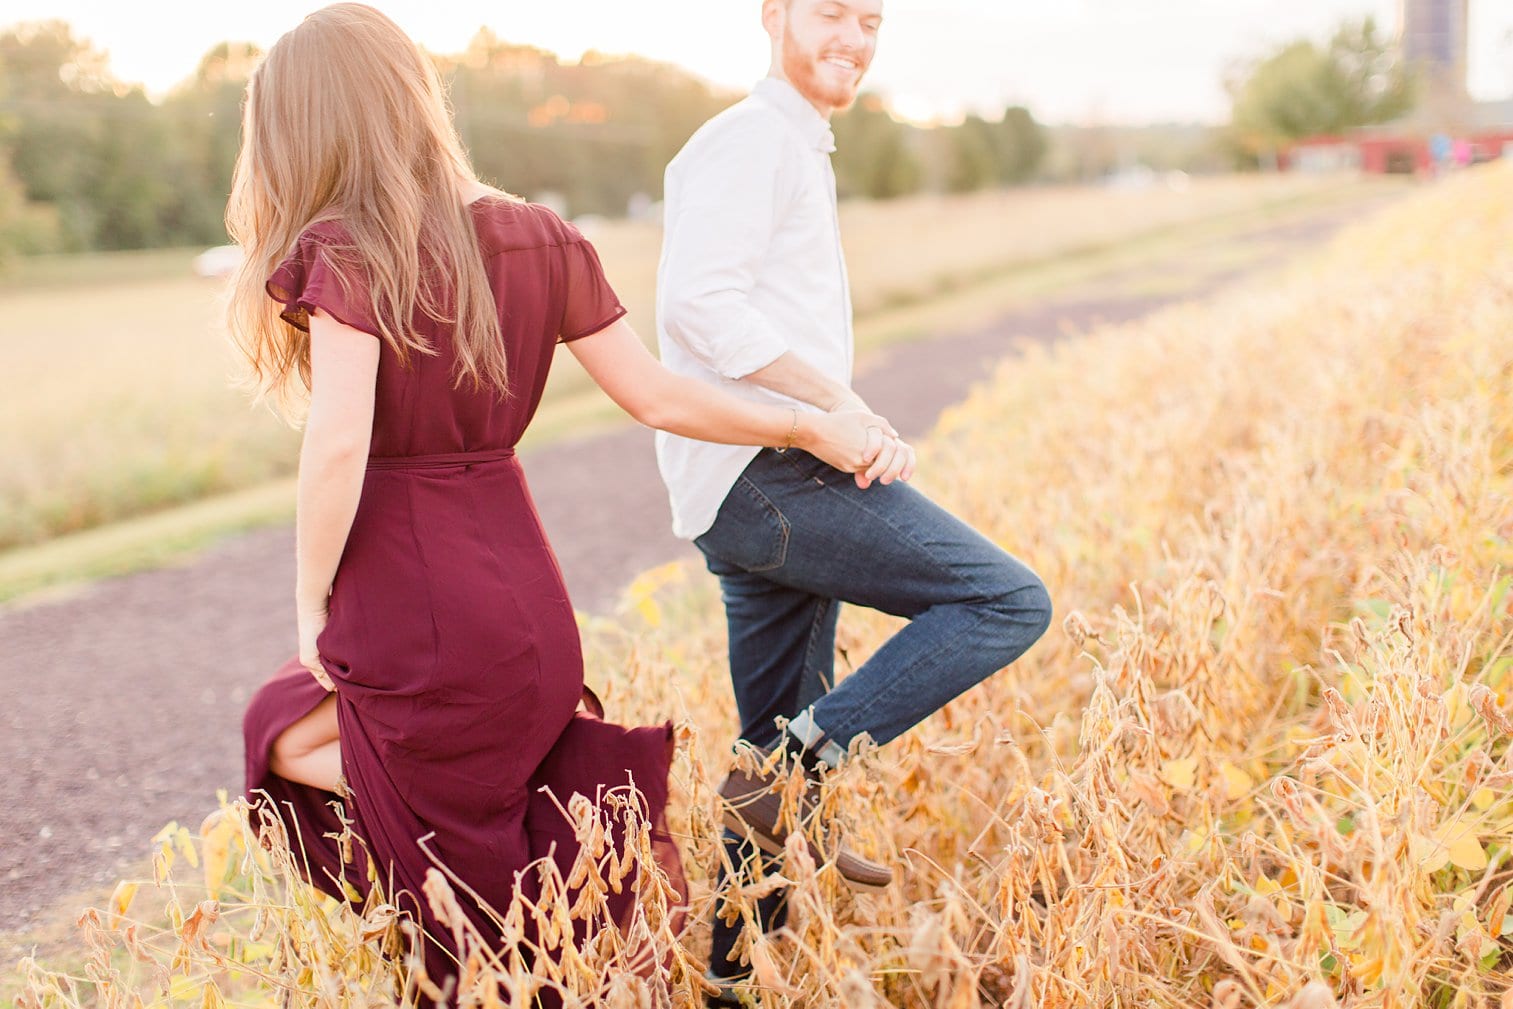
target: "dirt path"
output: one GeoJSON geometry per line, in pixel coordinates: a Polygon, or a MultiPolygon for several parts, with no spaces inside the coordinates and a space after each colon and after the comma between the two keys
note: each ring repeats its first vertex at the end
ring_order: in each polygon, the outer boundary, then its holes
{"type": "MultiPolygon", "coordinates": [[[[0,934],[25,929],[74,893],[109,882],[145,857],[147,839],[171,818],[196,826],[220,787],[236,792],[241,782],[240,714],[251,692],[291,651],[292,529],[280,528],[240,536],[174,567],[101,582],[67,598],[0,608],[0,679],[6,700],[0,727],[0,934]]],[[[655,468],[650,431],[629,428],[574,442],[558,442],[524,459],[533,492],[579,609],[607,611],[629,580],[651,566],[697,553],[669,535],[666,499],[655,468]]],[[[1142,284],[1160,290],[1175,272],[1200,278],[1179,294],[1184,299],[1213,290],[1242,273],[1216,244],[1105,277],[1097,286],[1013,311],[990,327],[897,345],[865,360],[856,384],[860,392],[910,438],[926,433],[942,409],[960,400],[1018,340],[1052,340],[1067,331],[1140,317],[1175,297],[1140,292],[1142,284]]],[[[1362,212],[1353,207],[1223,240],[1263,244],[1267,265],[1317,243],[1362,212]]]]}

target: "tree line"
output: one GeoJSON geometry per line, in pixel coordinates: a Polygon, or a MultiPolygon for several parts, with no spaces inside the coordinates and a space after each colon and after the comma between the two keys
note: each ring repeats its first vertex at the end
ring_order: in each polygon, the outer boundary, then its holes
{"type": "MultiPolygon", "coordinates": [[[[240,108],[245,82],[262,54],[252,45],[224,42],[207,51],[192,74],[158,103],[112,75],[105,55],[78,37],[61,20],[17,25],[0,34],[0,255],[218,244],[225,241],[222,215],[240,132],[240,108]]],[[[1413,74],[1372,20],[1345,22],[1325,44],[1299,38],[1237,65],[1227,82],[1233,103],[1230,123],[1218,127],[1178,124],[1134,127],[1093,124],[1045,129],[1024,107],[1010,107],[994,120],[970,115],[959,125],[924,128],[897,121],[879,96],[867,95],[833,123],[838,147],[834,160],[841,196],[887,199],[921,191],[963,192],[1042,179],[1089,181],[1132,166],[1207,171],[1257,167],[1293,140],[1396,119],[1413,108],[1417,95],[1413,74]]],[[[666,63],[591,53],[572,65],[541,49],[507,43],[484,28],[462,53],[434,56],[450,91],[460,133],[484,179],[533,199],[551,192],[566,213],[619,215],[660,198],[663,167],[701,123],[738,98],[666,63]]]]}
{"type": "MultiPolygon", "coordinates": [[[[207,51],[192,74],[158,103],[112,75],[106,57],[59,20],[18,25],[0,34],[0,258],[9,253],[67,252],[216,244],[226,241],[222,217],[240,132],[240,109],[245,83],[262,53],[249,44],[225,42],[207,51]]],[[[663,167],[700,124],[741,96],[714,87],[675,67],[639,58],[588,54],[576,64],[561,64],[551,52],[505,42],[484,28],[462,53],[434,57],[451,96],[458,128],[482,178],[528,198],[552,192],[567,213],[617,215],[660,198],[663,167]]],[[[841,195],[886,199],[926,189],[961,192],[1032,179],[1046,152],[1045,132],[1025,108],[1009,108],[995,121],[973,115],[955,127],[922,128],[898,122],[877,96],[868,95],[836,120],[836,174],[841,195]]]]}

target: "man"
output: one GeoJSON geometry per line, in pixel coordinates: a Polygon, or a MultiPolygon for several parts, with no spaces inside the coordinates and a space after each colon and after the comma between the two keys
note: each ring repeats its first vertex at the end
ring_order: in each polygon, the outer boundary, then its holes
{"type": "MultiPolygon", "coordinates": [[[[852,479],[798,450],[731,447],[658,434],[658,461],[669,490],[676,534],[694,541],[721,582],[729,629],[729,661],[743,740],[816,774],[837,765],[852,741],[864,733],[883,745],[971,686],[1013,661],[1043,633],[1051,618],[1050,598],[1036,574],[904,483],[914,469],[914,451],[879,417],[866,451],[878,451],[870,470],[852,479]],[[835,620],[843,600],[909,618],[911,622],[839,686],[833,682],[835,620]]],[[[664,365],[748,398],[812,411],[869,409],[850,388],[853,358],[852,316],[837,217],[829,117],[852,104],[875,50],[883,0],[765,0],[760,13],[773,50],[769,75],[742,101],[705,124],[666,169],[664,246],[659,270],[658,331],[664,365]]],[[[733,772],[723,785],[732,864],[741,864],[746,833],[768,853],[781,850],[777,797],[768,790],[782,768],[768,776],[733,772]]],[[[730,956],[738,930],[716,921],[710,974],[728,1001],[746,970],[730,956]]],[[[855,886],[882,887],[891,882],[891,870],[841,848],[836,867],[855,886]]],[[[782,898],[777,894],[760,909],[768,928],[781,922],[782,898]]]]}

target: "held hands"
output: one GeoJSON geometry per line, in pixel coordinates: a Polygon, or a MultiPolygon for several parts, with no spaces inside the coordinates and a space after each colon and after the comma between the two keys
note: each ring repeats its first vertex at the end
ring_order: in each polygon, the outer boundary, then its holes
{"type": "Polygon", "coordinates": [[[870,415],[883,423],[879,432],[882,443],[877,455],[871,461],[866,471],[856,474],[856,482],[860,488],[865,489],[874,481],[879,480],[886,485],[894,479],[910,480],[915,470],[917,462],[914,448],[902,440],[888,422],[875,414],[862,398],[853,390],[848,390],[846,394],[829,408],[829,413],[843,413],[857,411],[870,415]]]}
{"type": "Polygon", "coordinates": [[[326,691],[334,693],[335,687],[322,663],[316,643],[319,635],[327,623],[328,613],[326,606],[322,605],[301,605],[298,609],[297,619],[300,662],[326,691]]]}
{"type": "Polygon", "coordinates": [[[810,428],[803,447],[829,465],[853,475],[859,488],[866,489],[874,482],[888,484],[897,479],[908,480],[913,474],[916,463],[914,449],[898,437],[898,433],[887,420],[866,409],[859,399],[843,401],[824,415],[806,415],[810,428]]]}

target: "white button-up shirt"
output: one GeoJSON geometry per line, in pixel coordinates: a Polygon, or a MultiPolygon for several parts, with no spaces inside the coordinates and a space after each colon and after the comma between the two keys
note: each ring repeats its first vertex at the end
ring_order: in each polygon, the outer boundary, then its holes
{"type": "MultiPolygon", "coordinates": [[[[828,122],[788,82],[767,77],[745,99],[713,118],[697,131],[666,169],[663,249],[658,271],[657,320],[661,361],[669,370],[714,384],[741,398],[819,412],[816,408],[741,379],[790,351],[836,382],[850,386],[853,362],[852,310],[841,244],[830,155],[835,143],[828,122]]],[[[710,529],[728,492],[759,449],[702,442],[658,432],[658,462],[670,495],[675,535],[691,540],[710,529]]]]}

